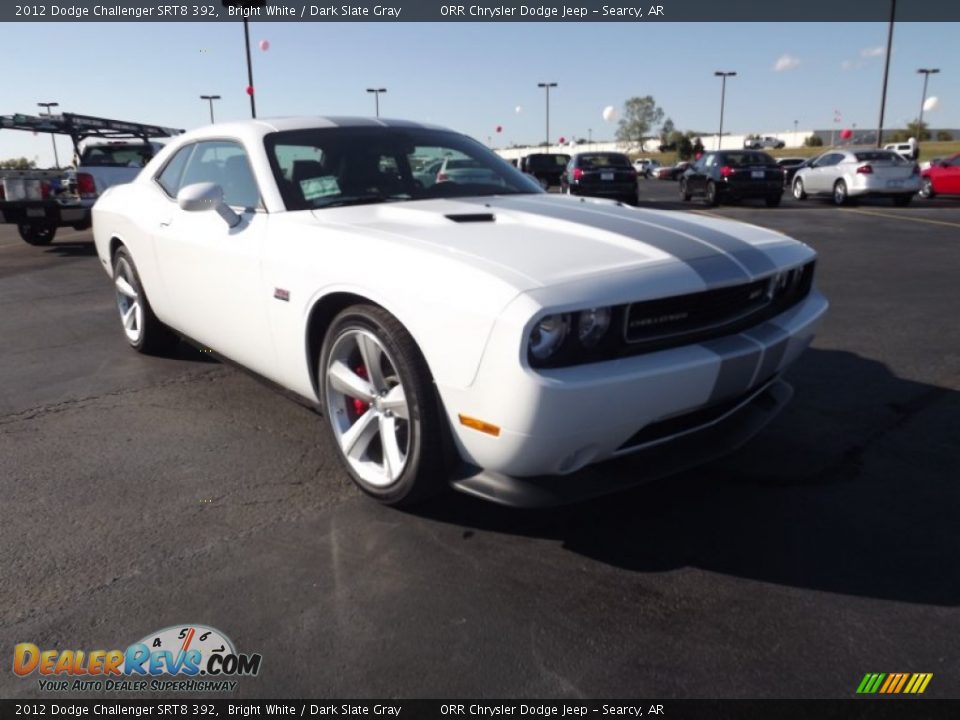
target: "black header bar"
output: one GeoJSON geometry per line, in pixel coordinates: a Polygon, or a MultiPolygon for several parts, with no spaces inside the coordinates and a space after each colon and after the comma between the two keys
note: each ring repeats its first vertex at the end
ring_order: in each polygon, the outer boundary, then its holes
{"type": "MultiPolygon", "coordinates": [[[[803,0],[799,2],[780,0],[578,0],[349,0],[278,0],[192,0],[178,3],[174,0],[38,0],[34,2],[0,2],[0,22],[221,22],[243,19],[276,22],[614,22],[653,23],[678,22],[886,22],[889,18],[891,0],[803,0]]],[[[960,22],[960,2],[931,1],[902,2],[897,9],[897,22],[960,22]]]]}

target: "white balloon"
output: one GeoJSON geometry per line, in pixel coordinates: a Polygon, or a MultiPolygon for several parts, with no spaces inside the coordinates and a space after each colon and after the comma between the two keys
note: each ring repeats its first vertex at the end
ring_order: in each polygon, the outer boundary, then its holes
{"type": "Polygon", "coordinates": [[[518,115],[519,114],[522,112],[522,107],[520,106],[516,106],[515,111],[518,115]]]}
{"type": "Polygon", "coordinates": [[[613,106],[607,106],[603,109],[602,114],[603,120],[607,122],[611,122],[615,120],[618,114],[616,108],[613,106]]]}
{"type": "Polygon", "coordinates": [[[924,111],[931,111],[937,108],[939,104],[939,98],[935,96],[931,96],[924,101],[923,108],[924,111]]]}

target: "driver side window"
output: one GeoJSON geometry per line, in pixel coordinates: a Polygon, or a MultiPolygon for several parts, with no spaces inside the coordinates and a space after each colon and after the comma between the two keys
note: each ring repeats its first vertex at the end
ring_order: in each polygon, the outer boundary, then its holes
{"type": "Polygon", "coordinates": [[[246,152],[240,143],[232,141],[218,141],[197,142],[194,151],[185,167],[180,184],[181,188],[191,184],[206,182],[217,183],[223,190],[225,203],[231,206],[252,209],[261,207],[259,192],[246,152]]]}

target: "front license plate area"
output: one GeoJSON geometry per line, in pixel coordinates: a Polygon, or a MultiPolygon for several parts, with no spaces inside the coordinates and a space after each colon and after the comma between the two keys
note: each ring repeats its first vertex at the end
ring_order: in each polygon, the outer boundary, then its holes
{"type": "Polygon", "coordinates": [[[41,208],[26,208],[26,216],[33,218],[46,218],[46,213],[45,209],[41,208]]]}

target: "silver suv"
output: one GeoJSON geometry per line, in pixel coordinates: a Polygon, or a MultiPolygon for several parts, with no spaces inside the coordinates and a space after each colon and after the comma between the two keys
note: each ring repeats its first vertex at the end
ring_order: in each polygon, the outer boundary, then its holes
{"type": "Polygon", "coordinates": [[[785,142],[774,137],[768,136],[761,137],[749,137],[744,140],[744,149],[765,149],[767,148],[780,149],[785,147],[785,142]]]}

